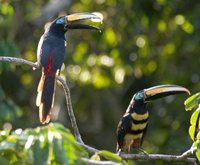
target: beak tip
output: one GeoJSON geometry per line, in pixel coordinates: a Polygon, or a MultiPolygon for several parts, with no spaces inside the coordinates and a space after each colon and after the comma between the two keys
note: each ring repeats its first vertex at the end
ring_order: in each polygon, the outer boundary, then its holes
{"type": "Polygon", "coordinates": [[[190,95],[191,95],[191,93],[187,88],[186,92],[190,95]]]}

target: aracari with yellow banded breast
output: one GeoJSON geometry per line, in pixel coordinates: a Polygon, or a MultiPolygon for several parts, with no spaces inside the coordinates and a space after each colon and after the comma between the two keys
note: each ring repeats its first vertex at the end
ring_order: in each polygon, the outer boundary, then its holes
{"type": "Polygon", "coordinates": [[[119,123],[117,129],[117,152],[130,152],[131,148],[140,149],[140,148],[142,144],[145,133],[147,129],[149,115],[147,107],[147,103],[152,100],[158,99],[163,97],[180,93],[186,93],[190,94],[189,90],[183,87],[176,85],[158,85],[160,86],[156,86],[146,89],[140,91],[135,94],[134,95],[125,113],[119,123]]]}

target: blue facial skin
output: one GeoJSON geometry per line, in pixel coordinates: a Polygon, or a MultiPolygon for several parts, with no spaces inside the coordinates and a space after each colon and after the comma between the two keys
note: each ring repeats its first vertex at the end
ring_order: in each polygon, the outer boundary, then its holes
{"type": "Polygon", "coordinates": [[[139,92],[134,95],[134,100],[140,101],[139,100],[143,101],[144,99],[144,92],[139,92]]]}
{"type": "Polygon", "coordinates": [[[56,24],[65,24],[65,17],[62,17],[56,20],[56,24]]]}

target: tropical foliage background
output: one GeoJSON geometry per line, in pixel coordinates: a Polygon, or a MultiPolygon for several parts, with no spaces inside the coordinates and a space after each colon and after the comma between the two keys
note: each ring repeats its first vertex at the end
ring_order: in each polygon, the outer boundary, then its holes
{"type": "MultiPolygon", "coordinates": [[[[198,92],[200,87],[199,66],[200,60],[199,56],[200,48],[200,23],[199,19],[200,9],[200,3],[188,0],[184,1],[178,0],[169,1],[165,0],[138,0],[134,1],[130,0],[123,1],[119,0],[83,0],[79,1],[63,0],[46,1],[34,0],[30,1],[16,0],[0,0],[0,56],[10,56],[22,58],[35,62],[37,45],[40,37],[44,31],[45,24],[60,15],[65,15],[80,12],[100,12],[105,17],[101,26],[102,32],[75,30],[66,33],[67,46],[65,60],[65,67],[61,75],[66,77],[70,87],[75,114],[82,137],[87,144],[100,149],[115,151],[116,140],[115,133],[118,122],[125,111],[134,93],[142,89],[161,84],[176,84],[189,88],[192,94],[198,92]]],[[[23,129],[41,126],[38,120],[38,112],[35,103],[37,85],[41,74],[39,70],[34,70],[28,66],[6,63],[0,63],[0,129],[9,130],[23,129]]],[[[189,123],[191,112],[186,112],[183,104],[188,95],[177,95],[158,100],[149,105],[150,115],[149,126],[143,146],[148,153],[161,153],[180,154],[191,146],[192,142],[188,134],[189,123]]],[[[61,123],[66,127],[71,128],[67,112],[63,88],[57,83],[55,105],[52,120],[61,123]]],[[[153,161],[149,163],[161,165],[165,163],[161,161],[153,161]]]]}

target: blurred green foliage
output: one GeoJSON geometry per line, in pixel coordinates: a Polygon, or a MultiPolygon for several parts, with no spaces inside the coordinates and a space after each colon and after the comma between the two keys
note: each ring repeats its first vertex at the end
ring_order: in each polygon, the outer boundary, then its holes
{"type": "MultiPolygon", "coordinates": [[[[44,26],[46,22],[51,21],[59,15],[68,14],[79,12],[93,12],[97,11],[103,14],[104,20],[101,26],[102,32],[100,33],[92,31],[80,31],[76,30],[67,32],[66,36],[67,44],[65,63],[65,68],[62,72],[62,75],[66,76],[71,90],[73,104],[79,127],[84,141],[88,144],[103,149],[114,151],[116,143],[115,133],[117,124],[128,105],[134,93],[142,89],[161,84],[175,84],[187,87],[194,93],[199,91],[200,84],[199,79],[200,26],[199,18],[200,10],[200,2],[185,0],[187,1],[176,0],[172,1],[162,0],[136,1],[128,0],[124,1],[120,0],[94,0],[70,1],[70,5],[65,8],[51,18],[47,16],[41,26],[34,23],[37,21],[46,5],[52,1],[46,1],[34,0],[30,1],[0,0],[0,56],[11,56],[18,57],[33,61],[36,61],[36,54],[37,44],[44,31],[44,26]]],[[[0,63],[0,127],[12,129],[29,127],[39,125],[37,108],[35,105],[36,91],[40,75],[40,71],[34,71],[28,66],[5,63],[0,63]]],[[[191,146],[192,143],[188,135],[190,113],[184,112],[184,107],[183,103],[187,96],[179,95],[156,101],[149,107],[150,111],[149,128],[143,146],[146,151],[150,153],[181,153],[191,146]]],[[[57,89],[53,119],[70,127],[69,119],[68,119],[65,100],[62,89],[58,84],[57,89]]],[[[162,165],[165,162],[157,161],[153,161],[148,164],[162,165]]],[[[140,164],[146,164],[141,161],[140,164]]]]}
{"type": "Polygon", "coordinates": [[[88,157],[87,153],[81,146],[76,143],[75,138],[71,134],[69,130],[65,128],[60,124],[52,124],[52,123],[47,126],[43,127],[38,127],[34,129],[29,129],[21,130],[23,129],[18,129],[11,133],[10,135],[8,130],[1,131],[0,144],[0,162],[5,165],[12,164],[25,164],[23,165],[31,164],[36,165],[41,164],[39,165],[56,164],[82,164],[80,157],[88,157]]]}

